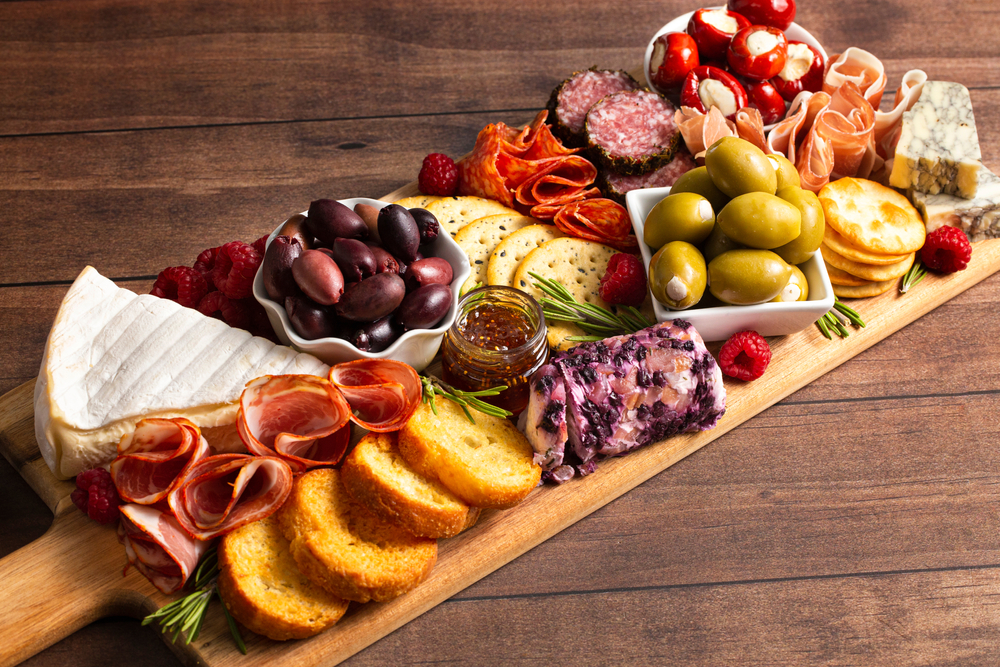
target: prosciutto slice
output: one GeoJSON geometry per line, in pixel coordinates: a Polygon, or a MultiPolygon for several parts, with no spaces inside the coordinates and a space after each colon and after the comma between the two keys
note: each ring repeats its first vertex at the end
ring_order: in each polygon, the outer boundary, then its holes
{"type": "Polygon", "coordinates": [[[209,542],[193,539],[183,530],[175,517],[155,507],[136,504],[127,504],[120,507],[121,518],[118,529],[118,539],[124,545],[129,562],[159,590],[167,595],[180,589],[195,570],[200,559],[210,546],[209,542]]]}
{"type": "Polygon", "coordinates": [[[759,110],[750,108],[741,109],[737,114],[735,123],[725,118],[716,106],[712,106],[707,113],[702,113],[694,108],[683,106],[674,114],[674,120],[678,127],[688,149],[697,160],[703,161],[705,150],[721,138],[733,136],[747,140],[765,151],[764,126],[759,110]]]}
{"type": "Polygon", "coordinates": [[[825,76],[822,90],[831,95],[842,86],[847,83],[851,83],[857,86],[862,95],[876,110],[879,106],[887,81],[884,66],[880,60],[871,53],[856,47],[850,47],[842,53],[830,60],[825,76]]]}
{"type": "Polygon", "coordinates": [[[240,407],[237,417],[237,430],[248,450],[254,454],[284,459],[296,473],[321,465],[335,465],[345,455],[349,439],[349,421],[351,417],[351,407],[340,392],[324,378],[304,375],[283,375],[279,376],[263,376],[248,383],[240,399],[240,407]]]}
{"type": "Polygon", "coordinates": [[[266,518],[279,509],[290,494],[293,483],[292,470],[284,460],[272,457],[231,454],[221,454],[204,458],[191,467],[178,486],[168,496],[169,505],[182,529],[197,540],[209,540],[251,522],[266,518]]]}
{"type": "Polygon", "coordinates": [[[124,436],[118,446],[118,457],[111,463],[110,470],[116,489],[121,498],[128,502],[149,505],[164,500],[183,474],[197,461],[209,454],[209,446],[196,425],[184,418],[166,419],[153,418],[140,421],[133,432],[124,436]]]}
{"type": "Polygon", "coordinates": [[[350,420],[371,431],[384,432],[400,430],[420,404],[423,390],[419,376],[413,368],[402,362],[386,359],[362,359],[334,365],[330,371],[330,381],[343,393],[350,405],[352,412],[350,420]]]}

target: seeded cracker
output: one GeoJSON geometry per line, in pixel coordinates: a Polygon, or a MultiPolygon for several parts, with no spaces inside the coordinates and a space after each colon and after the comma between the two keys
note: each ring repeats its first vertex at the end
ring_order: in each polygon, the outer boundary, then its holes
{"type": "Polygon", "coordinates": [[[515,287],[514,276],[521,261],[532,251],[549,241],[566,236],[552,225],[537,224],[522,228],[512,233],[498,244],[490,256],[486,273],[486,284],[515,287]]]}
{"type": "Polygon", "coordinates": [[[489,215],[502,214],[518,215],[518,212],[493,200],[471,196],[443,197],[427,205],[426,209],[435,215],[444,231],[455,237],[460,229],[473,221],[489,215]]]}
{"type": "Polygon", "coordinates": [[[497,246],[512,233],[530,225],[539,224],[538,220],[527,216],[506,214],[499,214],[481,218],[461,228],[455,237],[455,241],[467,254],[473,271],[461,290],[462,294],[469,291],[478,283],[487,284],[487,269],[490,256],[497,246]]]}
{"type": "Polygon", "coordinates": [[[394,203],[405,208],[428,208],[429,205],[444,198],[444,197],[432,195],[416,195],[398,200],[394,203]]]}

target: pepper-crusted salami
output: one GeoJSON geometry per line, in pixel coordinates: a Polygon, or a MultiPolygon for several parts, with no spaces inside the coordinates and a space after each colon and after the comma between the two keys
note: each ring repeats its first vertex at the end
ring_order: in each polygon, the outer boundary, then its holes
{"type": "Polygon", "coordinates": [[[639,175],[656,169],[670,161],[679,143],[680,135],[674,119],[675,109],[669,101],[655,93],[641,90],[616,93],[602,99],[591,107],[587,114],[585,123],[588,143],[593,153],[605,168],[625,175],[639,175]]]}
{"type": "Polygon", "coordinates": [[[602,171],[599,182],[602,192],[610,199],[619,203],[624,203],[627,192],[647,188],[672,186],[680,176],[697,166],[691,154],[687,150],[679,149],[671,162],[658,169],[643,175],[633,176],[622,175],[611,171],[602,171]]]}
{"type": "Polygon", "coordinates": [[[563,82],[553,91],[548,104],[548,109],[555,133],[569,146],[586,146],[584,126],[586,114],[593,105],[605,96],[620,92],[641,89],[640,84],[625,71],[591,69],[577,72],[563,82]]]}

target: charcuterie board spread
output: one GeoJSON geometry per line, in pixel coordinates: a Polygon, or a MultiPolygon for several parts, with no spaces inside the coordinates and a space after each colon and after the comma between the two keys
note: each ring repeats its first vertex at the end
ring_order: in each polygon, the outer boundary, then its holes
{"type": "Polygon", "coordinates": [[[0,449],[56,515],[44,537],[0,561],[0,665],[15,664],[104,614],[130,614],[160,624],[179,658],[190,664],[333,664],[350,656],[992,274],[1000,265],[1000,187],[982,162],[971,102],[966,87],[912,70],[903,75],[890,111],[878,110],[888,80],[879,58],[857,47],[832,55],[794,20],[794,3],[732,0],[727,8],[699,9],[664,26],[649,43],[641,76],[597,68],[573,73],[553,90],[547,108],[525,127],[489,123],[459,163],[437,152],[426,157],[416,183],[376,199],[319,200],[251,243],[235,241],[202,252],[190,267],[164,268],[149,294],[134,295],[87,266],[69,289],[50,332],[38,379],[0,397],[0,449]]]}

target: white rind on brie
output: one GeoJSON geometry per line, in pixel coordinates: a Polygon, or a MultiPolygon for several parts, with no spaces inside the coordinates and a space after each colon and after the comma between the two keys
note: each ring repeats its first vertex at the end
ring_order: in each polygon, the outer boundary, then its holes
{"type": "Polygon", "coordinates": [[[120,438],[131,431],[140,419],[150,417],[185,417],[203,429],[211,429],[221,437],[207,440],[217,449],[226,450],[239,445],[232,433],[241,392],[248,381],[261,375],[296,374],[326,375],[330,368],[315,358],[275,344],[165,299],[124,290],[88,266],[78,277],[63,300],[47,342],[35,391],[35,432],[42,456],[57,478],[70,478],[82,471],[112,461],[120,438]]]}

